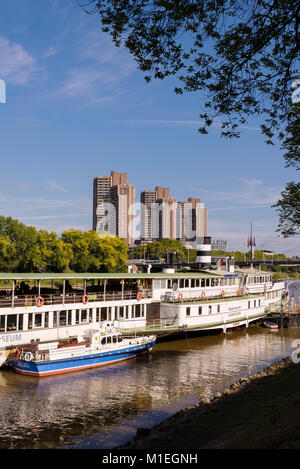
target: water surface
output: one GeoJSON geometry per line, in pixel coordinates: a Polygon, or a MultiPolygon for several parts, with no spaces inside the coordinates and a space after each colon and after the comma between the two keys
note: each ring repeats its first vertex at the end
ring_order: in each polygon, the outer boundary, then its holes
{"type": "Polygon", "coordinates": [[[0,371],[0,448],[103,448],[108,449],[125,442],[133,437],[138,426],[149,427],[182,408],[196,403],[201,399],[209,397],[229,386],[233,381],[262,369],[271,363],[283,357],[290,356],[292,339],[300,338],[300,328],[283,329],[276,331],[255,327],[246,329],[233,330],[225,335],[220,333],[189,338],[157,344],[151,354],[107,367],[40,379],[23,376],[7,371],[0,371]]]}

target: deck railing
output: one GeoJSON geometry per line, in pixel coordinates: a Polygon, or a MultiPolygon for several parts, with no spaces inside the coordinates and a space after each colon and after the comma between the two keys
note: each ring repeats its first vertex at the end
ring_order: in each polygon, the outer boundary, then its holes
{"type": "MultiPolygon", "coordinates": [[[[107,292],[86,292],[87,298],[83,298],[84,293],[79,293],[53,294],[55,295],[50,294],[32,295],[24,295],[6,296],[0,297],[0,308],[23,307],[37,306],[36,304],[36,300],[40,295],[42,298],[40,305],[62,305],[78,303],[82,303],[87,307],[88,303],[98,302],[135,300],[139,292],[135,291],[109,291],[107,292]],[[83,302],[87,300],[87,304],[83,302]]],[[[152,290],[144,290],[139,293],[141,293],[141,300],[146,299],[152,299],[152,290]]]]}

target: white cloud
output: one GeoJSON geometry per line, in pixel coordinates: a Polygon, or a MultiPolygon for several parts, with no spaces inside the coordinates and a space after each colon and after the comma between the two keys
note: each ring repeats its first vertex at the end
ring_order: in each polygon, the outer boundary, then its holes
{"type": "MultiPolygon", "coordinates": [[[[235,205],[231,209],[258,207],[266,207],[271,205],[279,199],[282,188],[264,185],[262,180],[254,179],[240,178],[240,182],[242,185],[241,189],[234,191],[224,191],[202,188],[193,188],[194,191],[205,193],[205,201],[235,202],[235,205]]],[[[226,206],[217,208],[212,207],[210,210],[228,210],[231,208],[226,206]]]]}
{"type": "Polygon", "coordinates": [[[64,187],[56,183],[57,182],[53,180],[49,180],[48,182],[47,180],[47,185],[49,189],[61,192],[69,192],[64,187]]]}
{"type": "Polygon", "coordinates": [[[123,82],[127,78],[136,70],[136,66],[127,52],[123,49],[117,48],[112,44],[111,40],[99,33],[91,32],[82,39],[76,52],[81,62],[80,65],[69,70],[67,79],[63,83],[60,91],[64,94],[71,97],[78,96],[91,98],[95,102],[102,102],[107,99],[109,100],[113,99],[121,94],[122,90],[119,85],[122,83],[122,89],[124,86],[123,82]]]}
{"type": "Polygon", "coordinates": [[[25,85],[31,81],[37,71],[37,64],[35,59],[25,50],[21,44],[13,43],[6,38],[0,36],[0,77],[11,83],[18,85],[25,85]]]}

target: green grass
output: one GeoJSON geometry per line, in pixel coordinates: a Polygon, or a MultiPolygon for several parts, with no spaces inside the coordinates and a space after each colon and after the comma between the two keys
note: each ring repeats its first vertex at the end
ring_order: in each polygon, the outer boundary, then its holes
{"type": "Polygon", "coordinates": [[[264,448],[268,449],[287,448],[295,448],[300,449],[300,365],[291,364],[285,368],[255,380],[214,401],[210,404],[187,410],[167,420],[151,432],[150,436],[133,443],[133,447],[152,449],[200,449],[205,448],[218,449],[245,449],[264,448]]]}

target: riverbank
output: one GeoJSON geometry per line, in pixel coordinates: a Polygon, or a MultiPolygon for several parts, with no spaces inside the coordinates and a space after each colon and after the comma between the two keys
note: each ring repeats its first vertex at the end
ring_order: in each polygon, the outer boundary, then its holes
{"type": "Polygon", "coordinates": [[[119,447],[123,449],[139,448],[144,449],[211,449],[268,448],[272,449],[285,448],[300,448],[300,365],[293,364],[289,357],[275,363],[256,374],[246,378],[241,378],[222,393],[218,393],[210,400],[202,401],[194,407],[186,408],[165,420],[151,429],[138,429],[137,434],[133,441],[119,447]]]}

